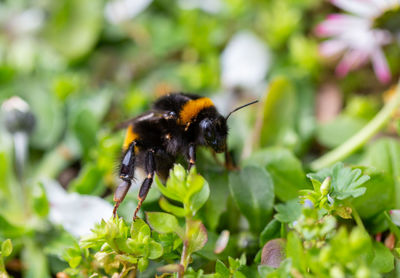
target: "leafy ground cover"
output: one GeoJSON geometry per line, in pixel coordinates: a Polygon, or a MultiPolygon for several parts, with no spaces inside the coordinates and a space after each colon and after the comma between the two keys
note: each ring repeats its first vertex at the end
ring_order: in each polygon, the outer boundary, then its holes
{"type": "Polygon", "coordinates": [[[400,155],[399,126],[400,88],[397,84],[400,70],[399,25],[400,1],[312,0],[189,0],[39,1],[9,0],[0,5],[0,101],[1,105],[0,150],[0,277],[355,277],[400,277],[400,155]],[[117,170],[124,134],[118,127],[120,123],[148,109],[154,99],[171,91],[191,92],[210,97],[223,115],[235,107],[258,98],[260,102],[232,115],[228,123],[230,128],[228,145],[239,168],[234,171],[224,170],[222,155],[213,156],[209,149],[198,148],[196,167],[189,172],[183,159],[178,160],[165,184],[156,178],[137,220],[132,223],[132,215],[137,203],[139,177],[118,210],[118,217],[112,218],[113,193],[118,183],[117,170]]]}

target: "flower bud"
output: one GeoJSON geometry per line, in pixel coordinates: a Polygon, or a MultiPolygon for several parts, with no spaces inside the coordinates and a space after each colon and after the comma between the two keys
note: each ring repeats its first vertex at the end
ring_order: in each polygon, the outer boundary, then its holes
{"type": "Polygon", "coordinates": [[[4,113],[4,123],[8,131],[12,134],[19,132],[23,132],[29,134],[33,131],[35,124],[35,118],[33,114],[30,110],[29,105],[25,101],[18,97],[15,96],[5,101],[2,105],[2,109],[4,113]]]}
{"type": "Polygon", "coordinates": [[[323,182],[321,185],[320,189],[320,193],[325,196],[326,195],[329,193],[331,184],[331,177],[327,177],[323,182]]]}

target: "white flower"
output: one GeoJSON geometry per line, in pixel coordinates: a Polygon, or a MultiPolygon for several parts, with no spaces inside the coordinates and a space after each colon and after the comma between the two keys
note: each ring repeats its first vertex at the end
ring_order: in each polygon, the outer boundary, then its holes
{"type": "Polygon", "coordinates": [[[181,9],[184,9],[189,10],[198,8],[208,13],[215,14],[220,12],[223,8],[223,2],[220,0],[179,0],[179,5],[181,9]]]}
{"type": "Polygon", "coordinates": [[[43,183],[45,188],[47,197],[50,205],[49,220],[54,224],[62,225],[68,232],[77,237],[80,237],[84,235],[89,234],[95,223],[99,222],[103,219],[107,219],[111,217],[113,208],[108,202],[96,196],[85,195],[81,195],[77,193],[67,193],[56,181],[47,180],[43,183]]]}
{"type": "Polygon", "coordinates": [[[374,20],[389,9],[397,7],[400,3],[400,0],[330,0],[334,5],[352,14],[332,14],[323,22],[317,26],[316,31],[317,35],[324,37],[331,37],[331,39],[324,41],[320,46],[320,52],[322,56],[329,57],[343,55],[343,57],[336,69],[336,73],[340,76],[344,76],[350,71],[358,68],[371,60],[376,75],[380,81],[385,83],[390,81],[391,75],[382,47],[392,41],[392,36],[388,30],[378,29],[373,27],[374,20]]]}
{"type": "Polygon", "coordinates": [[[394,224],[398,226],[400,226],[400,210],[391,210],[390,213],[391,218],[394,224]]]}
{"type": "Polygon", "coordinates": [[[264,80],[270,66],[270,52],[266,45],[258,38],[253,34],[249,32],[241,32],[233,36],[223,52],[221,58],[221,79],[223,85],[229,88],[237,87],[254,88],[264,80]]]}
{"type": "Polygon", "coordinates": [[[153,0],[115,0],[107,3],[104,10],[105,16],[110,23],[116,24],[132,19],[144,10],[151,4],[153,0]]]}
{"type": "Polygon", "coordinates": [[[43,26],[45,15],[43,11],[39,9],[28,9],[13,15],[7,20],[6,27],[13,35],[24,35],[36,32],[43,26]]]}

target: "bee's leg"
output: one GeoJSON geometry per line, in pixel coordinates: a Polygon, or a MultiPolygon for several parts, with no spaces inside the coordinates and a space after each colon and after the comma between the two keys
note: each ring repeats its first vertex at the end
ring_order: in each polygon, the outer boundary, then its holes
{"type": "Polygon", "coordinates": [[[188,149],[189,165],[188,170],[190,171],[191,168],[195,165],[196,161],[196,149],[194,144],[190,144],[188,149]]]}
{"type": "Polygon", "coordinates": [[[145,159],[145,171],[147,176],[146,177],[141,186],[139,190],[138,199],[139,201],[134,213],[133,220],[135,220],[137,216],[136,215],[139,210],[149,191],[152,184],[154,175],[156,168],[154,156],[154,150],[151,150],[147,152],[145,159]]]}
{"type": "Polygon", "coordinates": [[[224,165],[227,170],[237,170],[238,168],[235,164],[232,158],[230,153],[226,147],[225,154],[225,165],[224,165]]]}
{"type": "Polygon", "coordinates": [[[122,159],[120,167],[120,177],[123,181],[117,188],[115,191],[113,201],[116,202],[114,206],[113,213],[114,218],[118,208],[120,204],[124,199],[131,185],[131,182],[134,176],[135,158],[135,147],[136,143],[134,140],[129,146],[122,159]]]}

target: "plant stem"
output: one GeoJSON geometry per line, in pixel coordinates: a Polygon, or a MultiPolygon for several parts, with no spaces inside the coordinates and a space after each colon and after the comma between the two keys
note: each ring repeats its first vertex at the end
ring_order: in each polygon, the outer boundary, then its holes
{"type": "Polygon", "coordinates": [[[400,82],[399,82],[396,89],[395,95],[392,100],[388,101],[378,114],[363,128],[349,139],[341,145],[319,158],[315,160],[310,164],[310,168],[315,171],[319,170],[335,163],[344,159],[350,155],[355,151],[366,143],[377,133],[381,130],[390,119],[392,114],[398,107],[400,103],[400,82]]]}
{"type": "Polygon", "coordinates": [[[361,218],[359,214],[356,209],[353,206],[351,207],[352,211],[353,217],[358,227],[362,228],[365,232],[366,231],[365,226],[364,226],[361,218]]]}
{"type": "MultiPolygon", "coordinates": [[[[181,278],[183,278],[185,272],[189,263],[190,255],[191,254],[187,252],[187,244],[186,240],[183,241],[183,246],[181,258],[180,263],[181,264],[183,268],[181,272],[178,273],[178,277],[181,278]]],[[[187,216],[185,219],[186,224],[185,231],[185,240],[187,237],[188,239],[188,234],[189,230],[188,223],[190,223],[190,217],[187,216]]]]}

